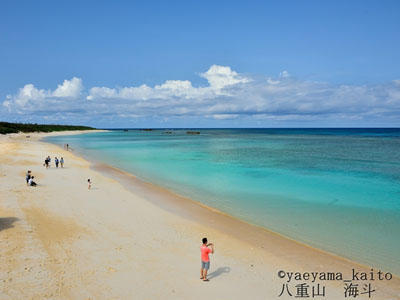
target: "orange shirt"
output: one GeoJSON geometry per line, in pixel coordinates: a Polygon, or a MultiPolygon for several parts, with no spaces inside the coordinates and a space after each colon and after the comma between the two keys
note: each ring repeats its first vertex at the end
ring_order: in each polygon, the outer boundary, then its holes
{"type": "Polygon", "coordinates": [[[208,262],[209,260],[209,253],[213,252],[212,251],[211,249],[204,245],[202,245],[201,248],[201,260],[204,262],[208,262]]]}

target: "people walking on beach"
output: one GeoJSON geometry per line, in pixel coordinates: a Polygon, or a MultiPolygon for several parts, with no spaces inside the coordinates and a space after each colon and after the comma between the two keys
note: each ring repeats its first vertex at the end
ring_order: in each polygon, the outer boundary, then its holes
{"type": "Polygon", "coordinates": [[[60,161],[61,168],[63,168],[64,162],[63,156],[62,158],[61,156],[60,161]]]}
{"type": "Polygon", "coordinates": [[[31,172],[32,171],[28,170],[26,176],[26,184],[29,185],[29,181],[31,177],[31,172]]]}
{"type": "Polygon", "coordinates": [[[88,189],[90,190],[91,189],[91,185],[92,183],[90,179],[87,180],[88,184],[88,189]]]}
{"type": "Polygon", "coordinates": [[[208,242],[207,238],[203,238],[202,241],[203,244],[202,245],[200,248],[201,252],[201,275],[200,279],[202,279],[204,281],[209,281],[207,278],[207,273],[209,269],[210,265],[210,261],[209,256],[210,253],[214,253],[214,245],[211,243],[207,244],[208,242]]]}
{"type": "Polygon", "coordinates": [[[31,176],[28,182],[28,185],[31,186],[37,186],[37,184],[33,181],[34,177],[35,176],[31,176]]]}
{"type": "Polygon", "coordinates": [[[55,162],[56,168],[58,168],[59,162],[58,158],[56,156],[55,158],[55,162]]]}
{"type": "Polygon", "coordinates": [[[49,157],[46,157],[44,163],[44,164],[47,170],[48,167],[49,169],[49,157]]]}

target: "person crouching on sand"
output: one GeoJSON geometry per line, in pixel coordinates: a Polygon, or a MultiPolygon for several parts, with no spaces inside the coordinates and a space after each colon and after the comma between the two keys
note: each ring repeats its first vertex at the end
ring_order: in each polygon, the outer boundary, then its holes
{"type": "Polygon", "coordinates": [[[203,238],[202,241],[203,244],[202,245],[200,248],[201,252],[201,275],[200,279],[202,279],[204,281],[209,281],[207,278],[207,273],[209,269],[210,265],[209,253],[214,253],[214,247],[212,243],[207,244],[207,238],[203,238]]]}
{"type": "Polygon", "coordinates": [[[34,177],[33,175],[32,178],[31,176],[28,182],[29,186],[37,186],[37,184],[33,181],[34,177]]]}
{"type": "Polygon", "coordinates": [[[29,185],[29,181],[31,177],[31,172],[32,171],[28,170],[26,176],[26,184],[29,185]]]}
{"type": "Polygon", "coordinates": [[[91,185],[92,183],[90,179],[87,180],[88,184],[88,189],[90,190],[91,189],[91,185]]]}

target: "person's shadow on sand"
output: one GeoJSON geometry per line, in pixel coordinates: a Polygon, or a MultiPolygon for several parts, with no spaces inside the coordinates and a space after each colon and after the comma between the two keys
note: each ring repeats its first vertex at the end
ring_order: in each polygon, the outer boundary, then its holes
{"type": "Polygon", "coordinates": [[[225,273],[229,273],[231,269],[229,268],[231,267],[219,267],[218,269],[212,272],[207,275],[208,279],[211,279],[219,276],[225,273]]]}
{"type": "Polygon", "coordinates": [[[6,217],[4,218],[0,218],[0,231],[11,228],[14,228],[13,223],[19,220],[18,218],[14,217],[6,217]]]}

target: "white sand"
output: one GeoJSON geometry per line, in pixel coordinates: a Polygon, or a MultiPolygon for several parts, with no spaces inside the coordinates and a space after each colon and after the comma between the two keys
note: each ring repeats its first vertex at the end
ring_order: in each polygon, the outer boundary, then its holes
{"type": "MultiPolygon", "coordinates": [[[[278,297],[284,281],[277,276],[278,270],[295,271],[340,271],[348,275],[353,267],[360,269],[364,268],[351,262],[294,242],[272,233],[194,205],[189,213],[175,213],[173,209],[166,209],[168,202],[160,206],[148,200],[153,195],[142,191],[135,194],[129,187],[129,181],[123,182],[118,177],[92,170],[89,162],[56,146],[38,141],[46,134],[30,134],[30,138],[25,138],[26,134],[0,136],[0,299],[205,299],[294,299],[294,297],[278,297]],[[200,257],[199,249],[202,236],[206,236],[216,245],[216,253],[211,256],[210,282],[203,282],[199,279],[200,257]],[[28,169],[32,170],[39,187],[27,187],[25,181],[25,174],[28,169]],[[55,169],[54,163],[54,156],[65,158],[65,168],[55,169]],[[52,166],[49,170],[43,167],[44,158],[48,155],[52,157],[52,166]],[[87,190],[87,178],[93,181],[92,190],[87,190]]],[[[388,282],[371,282],[377,290],[373,295],[373,299],[400,299],[400,280],[396,278],[388,282]]],[[[326,299],[343,299],[344,282],[321,282],[326,288],[326,299]]],[[[305,281],[298,281],[289,283],[292,294],[296,292],[295,285],[305,281]]],[[[173,196],[166,191],[166,201],[173,196]]],[[[361,295],[358,299],[367,299],[367,295],[361,295]]],[[[158,191],[157,198],[165,192],[158,191]]]]}

